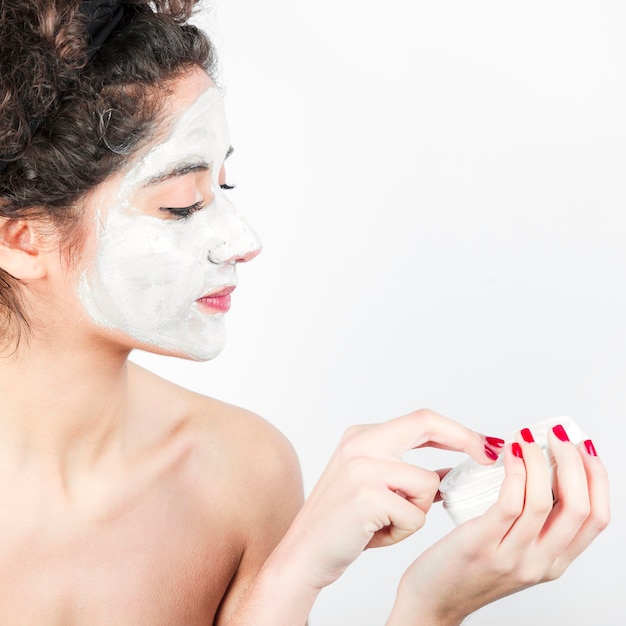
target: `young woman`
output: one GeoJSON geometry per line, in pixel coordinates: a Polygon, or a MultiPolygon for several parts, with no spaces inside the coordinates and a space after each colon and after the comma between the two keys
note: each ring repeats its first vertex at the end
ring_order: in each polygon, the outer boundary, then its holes
{"type": "Polygon", "coordinates": [[[224,162],[230,150],[221,97],[211,78],[214,60],[211,45],[199,31],[186,24],[194,0],[144,1],[4,0],[0,14],[0,480],[0,624],[151,624],[303,625],[320,589],[337,579],[365,548],[393,544],[418,530],[438,492],[439,474],[402,462],[403,452],[423,445],[462,451],[487,466],[503,453],[507,473],[498,502],[486,514],[457,528],[420,556],[404,574],[388,624],[458,624],[471,612],[495,599],[560,575],[609,522],[606,473],[590,441],[576,449],[558,430],[549,440],[558,464],[559,500],[554,504],[546,465],[538,445],[522,439],[509,447],[425,409],[378,425],[353,427],[348,432],[304,505],[297,461],[291,447],[271,425],[249,412],[184,390],[128,362],[128,353],[137,348],[199,360],[214,358],[222,349],[224,319],[236,281],[236,265],[259,254],[260,241],[226,196],[224,162]]]}

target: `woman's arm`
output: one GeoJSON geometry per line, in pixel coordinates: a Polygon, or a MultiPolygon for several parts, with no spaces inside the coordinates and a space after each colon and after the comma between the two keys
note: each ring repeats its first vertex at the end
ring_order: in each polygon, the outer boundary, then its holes
{"type": "MultiPolygon", "coordinates": [[[[232,456],[240,460],[231,466],[229,497],[234,501],[234,510],[222,510],[223,522],[236,530],[236,535],[242,538],[241,554],[235,556],[238,560],[237,572],[229,585],[214,622],[214,626],[226,626],[233,623],[233,614],[244,599],[249,600],[251,590],[269,556],[280,542],[302,506],[304,498],[300,466],[293,447],[282,434],[262,420],[255,418],[245,420],[236,431],[237,445],[232,448],[232,456]]],[[[262,594],[264,598],[272,597],[275,602],[285,586],[272,585],[272,594],[262,594]]],[[[233,424],[242,413],[239,409],[235,415],[227,415],[229,425],[233,424]]]]}

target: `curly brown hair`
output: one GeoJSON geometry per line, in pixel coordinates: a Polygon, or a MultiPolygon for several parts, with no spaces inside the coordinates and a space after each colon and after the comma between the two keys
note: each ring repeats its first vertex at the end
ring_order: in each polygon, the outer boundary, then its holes
{"type": "MultiPolygon", "coordinates": [[[[187,22],[198,0],[127,0],[123,3],[138,7],[131,21],[88,59],[89,34],[80,0],[1,0],[0,5],[0,161],[5,162],[0,177],[0,218],[48,220],[61,230],[66,245],[80,229],[80,199],[124,165],[150,135],[170,83],[193,66],[200,66],[212,76],[216,61],[213,47],[205,35],[187,22]]],[[[21,329],[28,326],[28,318],[19,297],[19,281],[0,268],[0,334],[19,339],[21,329]]]]}

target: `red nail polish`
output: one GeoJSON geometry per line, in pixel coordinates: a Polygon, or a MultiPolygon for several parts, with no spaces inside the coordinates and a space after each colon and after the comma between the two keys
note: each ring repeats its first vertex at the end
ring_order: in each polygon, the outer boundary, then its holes
{"type": "Polygon", "coordinates": [[[498,458],[498,454],[485,445],[484,448],[485,453],[487,457],[493,460],[497,460],[498,458]]]}
{"type": "Polygon", "coordinates": [[[557,425],[552,428],[554,433],[559,440],[564,442],[569,441],[569,438],[565,430],[562,425],[557,425]]]}
{"type": "Polygon", "coordinates": [[[488,444],[493,446],[496,447],[502,447],[505,443],[504,439],[498,438],[496,437],[486,436],[485,439],[488,444]]]}
{"type": "Polygon", "coordinates": [[[591,456],[597,456],[597,453],[593,443],[590,439],[584,441],[584,443],[587,453],[591,456]]]}
{"type": "Polygon", "coordinates": [[[528,443],[532,443],[534,442],[534,438],[529,428],[525,428],[520,431],[523,440],[528,443]]]}
{"type": "Polygon", "coordinates": [[[514,441],[511,445],[511,449],[514,456],[518,458],[522,458],[522,449],[519,443],[514,441]]]}

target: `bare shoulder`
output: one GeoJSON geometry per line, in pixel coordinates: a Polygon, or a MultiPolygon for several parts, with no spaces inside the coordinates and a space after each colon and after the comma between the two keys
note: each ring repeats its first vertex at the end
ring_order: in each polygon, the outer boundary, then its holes
{"type": "Polygon", "coordinates": [[[256,489],[262,486],[261,482],[266,483],[269,490],[274,491],[279,484],[290,482],[295,478],[300,482],[300,472],[298,460],[292,445],[280,431],[265,419],[250,411],[221,401],[195,394],[189,396],[191,421],[189,425],[198,435],[198,443],[202,452],[210,459],[216,455],[215,444],[217,440],[221,448],[221,456],[227,457],[227,461],[232,471],[241,473],[256,484],[256,489]]]}
{"type": "Polygon", "coordinates": [[[184,539],[190,552],[201,557],[194,576],[196,581],[205,581],[207,592],[214,601],[214,624],[227,624],[236,607],[268,557],[282,538],[302,505],[303,493],[299,464],[293,448],[285,436],[266,420],[247,410],[185,389],[129,363],[129,391],[132,406],[133,458],[148,459],[141,475],[150,474],[152,494],[156,492],[164,517],[167,521],[165,532],[175,532],[179,528],[185,528],[184,539]]]}
{"type": "Polygon", "coordinates": [[[241,553],[237,569],[221,602],[215,624],[220,625],[229,623],[234,612],[270,554],[282,539],[301,507],[304,499],[300,467],[293,447],[279,430],[253,412],[209,398],[195,395],[189,398],[192,408],[192,430],[198,433],[199,465],[205,472],[214,471],[216,455],[221,459],[219,465],[228,472],[222,483],[228,485],[229,496],[226,502],[226,509],[230,527],[234,529],[241,541],[241,553]],[[214,450],[215,442],[219,442],[220,452],[214,450]]]}
{"type": "Polygon", "coordinates": [[[252,503],[260,504],[269,500],[275,505],[282,498],[300,503],[302,496],[301,476],[298,459],[292,446],[285,436],[268,421],[248,410],[185,389],[132,364],[131,376],[136,387],[141,390],[141,402],[147,404],[141,414],[150,415],[152,432],[160,433],[165,440],[182,441],[188,450],[192,473],[200,482],[204,476],[213,486],[219,484],[225,489],[233,489],[240,494],[245,493],[252,503]]]}

